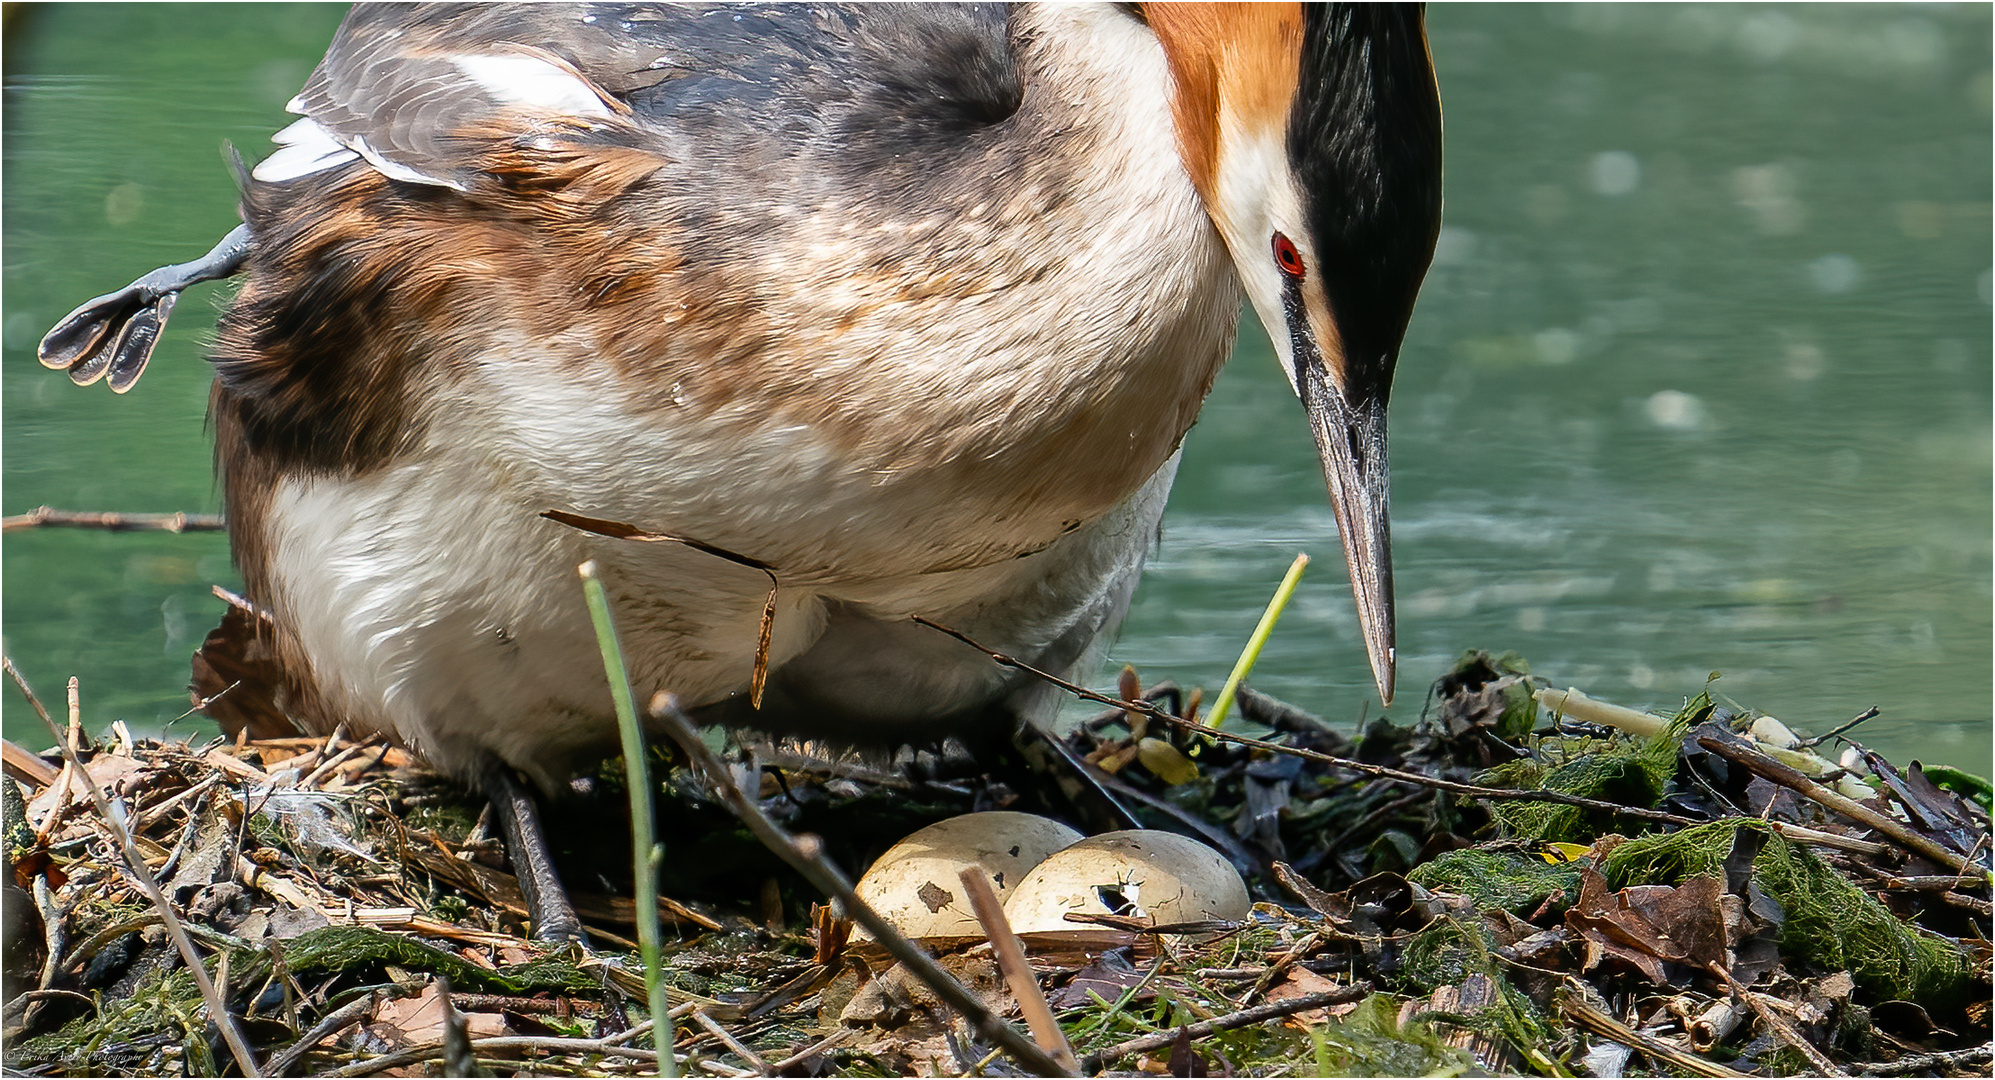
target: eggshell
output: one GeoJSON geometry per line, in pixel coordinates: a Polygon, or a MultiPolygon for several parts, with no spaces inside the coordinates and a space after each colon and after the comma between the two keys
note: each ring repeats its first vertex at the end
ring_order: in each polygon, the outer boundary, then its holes
{"type": "Polygon", "coordinates": [[[1007,917],[1018,934],[1065,932],[1100,928],[1064,919],[1069,911],[1144,917],[1157,925],[1206,920],[1238,921],[1249,916],[1252,907],[1243,880],[1224,856],[1200,842],[1173,833],[1149,830],[1127,830],[1090,837],[1049,856],[1020,881],[1005,904],[1007,917]]]}
{"type": "MultiPolygon", "coordinates": [[[[958,873],[967,866],[981,866],[990,877],[1001,903],[1034,866],[1051,854],[1081,839],[1081,833],[1050,819],[1020,812],[994,811],[962,815],[933,824],[907,836],[879,858],[855,886],[859,897],[908,937],[983,937],[983,932],[964,894],[958,873]]],[[[855,928],[855,938],[869,938],[862,928],[855,928]]]]}

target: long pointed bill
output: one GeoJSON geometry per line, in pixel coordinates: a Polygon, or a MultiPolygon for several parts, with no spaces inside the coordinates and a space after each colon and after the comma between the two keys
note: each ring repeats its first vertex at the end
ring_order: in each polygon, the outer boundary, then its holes
{"type": "Polygon", "coordinates": [[[1352,407],[1330,381],[1319,361],[1298,364],[1298,388],[1314,434],[1345,554],[1360,627],[1383,705],[1393,699],[1396,660],[1392,573],[1388,513],[1389,494],[1385,404],[1377,399],[1352,407]]]}

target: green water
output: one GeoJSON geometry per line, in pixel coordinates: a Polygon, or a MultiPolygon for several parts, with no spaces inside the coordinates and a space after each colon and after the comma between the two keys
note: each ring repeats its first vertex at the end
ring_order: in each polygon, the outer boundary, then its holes
{"type": "MultiPolygon", "coordinates": [[[[1543,675],[1634,706],[1674,706],[1722,670],[1716,690],[1800,725],[1823,728],[1877,704],[1867,736],[1888,754],[1988,767],[1990,741],[1990,10],[1987,6],[1438,7],[1429,14],[1447,121],[1447,227],[1406,346],[1392,411],[1402,693],[1393,715],[1416,715],[1424,687],[1464,647],[1520,650],[1543,675]]],[[[34,363],[34,339],[71,306],[157,265],[195,256],[236,221],[222,140],[258,157],[339,16],[320,7],[50,6],[30,9],[9,23],[4,62],[4,481],[0,509],[212,510],[201,349],[219,289],[204,285],[184,302],[146,380],[128,397],[75,387],[34,363]]],[[[1376,711],[1327,506],[1300,411],[1253,328],[1190,439],[1163,542],[1114,655],[1154,677],[1217,685],[1294,552],[1318,559],[1256,674],[1263,688],[1337,719],[1376,711]]],[[[91,720],[153,728],[184,710],[186,658],[219,613],[208,585],[234,581],[219,537],[37,531],[4,539],[4,647],[52,702],[75,673],[91,720]]],[[[46,742],[11,694],[3,709],[9,738],[46,742]]]]}

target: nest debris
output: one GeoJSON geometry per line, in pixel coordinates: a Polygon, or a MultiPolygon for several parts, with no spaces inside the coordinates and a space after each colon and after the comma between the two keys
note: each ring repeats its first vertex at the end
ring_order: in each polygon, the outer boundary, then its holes
{"type": "MultiPolygon", "coordinates": [[[[1146,824],[1202,837],[1243,869],[1261,901],[1251,919],[1191,937],[1130,925],[1078,927],[1072,943],[1036,941],[1031,968],[1084,1071],[1186,1075],[1404,1075],[1437,1072],[1990,1075],[1988,789],[1961,774],[1898,767],[1866,751],[1859,803],[1923,843],[1911,844],[1775,778],[1770,749],[1744,734],[1757,718],[1698,696],[1651,734],[1634,736],[1543,711],[1522,661],[1472,652],[1439,683],[1419,724],[1370,720],[1353,736],[1248,690],[1240,704],[1259,741],[1219,742],[1194,724],[1197,697],[1125,679],[1121,697],[1152,704],[1110,711],[1071,730],[1065,741],[1146,824]]],[[[194,979],[84,786],[106,794],[264,1072],[297,1075],[651,1075],[642,969],[633,954],[627,835],[618,836],[616,773],[606,767],[576,807],[564,865],[593,950],[546,952],[527,939],[524,902],[475,799],[394,747],[339,738],[189,743],[135,739],[120,724],[93,740],[74,721],[67,736],[85,776],[57,756],[7,746],[4,1069],[14,1075],[226,1075],[237,1071],[194,979]]],[[[677,934],[666,961],[680,1067],[692,1075],[1015,1074],[922,980],[860,943],[683,768],[666,773],[656,811],[672,843],[660,912],[677,934]]],[[[949,754],[905,754],[889,765],[787,744],[744,744],[761,806],[793,831],[815,833],[850,872],[917,826],[957,813],[1015,805],[1019,792],[949,754]]],[[[985,941],[942,955],[942,965],[1003,1015],[1019,1010],[985,941]]]]}

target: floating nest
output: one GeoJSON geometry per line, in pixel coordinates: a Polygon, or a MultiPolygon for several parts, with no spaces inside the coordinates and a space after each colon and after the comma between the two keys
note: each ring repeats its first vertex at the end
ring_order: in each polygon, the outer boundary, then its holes
{"type": "MultiPolygon", "coordinates": [[[[1034,944],[1030,973],[1082,1073],[1191,1075],[1650,1074],[1989,1075],[1989,788],[1971,776],[1890,763],[1845,738],[1834,762],[1766,719],[1695,697],[1674,717],[1648,717],[1550,693],[1517,659],[1476,652],[1438,683],[1418,724],[1368,721],[1353,736],[1247,690],[1238,735],[1199,727],[1197,697],[1124,677],[1120,706],[1069,731],[1064,749],[1148,825],[1203,839],[1243,871],[1258,901],[1250,918],[1182,935],[1129,920],[1034,944]]],[[[550,813],[563,867],[592,947],[549,952],[527,939],[522,895],[478,800],[393,747],[334,738],[190,743],[134,739],[120,723],[92,737],[72,714],[67,755],[6,746],[4,1068],[9,1075],[240,1075],[246,1061],[265,1075],[619,1075],[657,1072],[636,937],[622,773],[606,768],[550,813]]],[[[655,814],[667,843],[664,972],[680,1070],[690,1075],[1018,1075],[1022,1067],[948,1005],[936,981],[892,962],[762,844],[690,768],[661,756],[655,814]]],[[[910,830],[957,813],[1026,806],[1024,786],[945,748],[881,760],[738,736],[729,749],[759,811],[854,874],[910,830]]],[[[1002,1017],[1032,1012],[1000,975],[988,940],[941,952],[940,968],[1002,1017]]]]}

